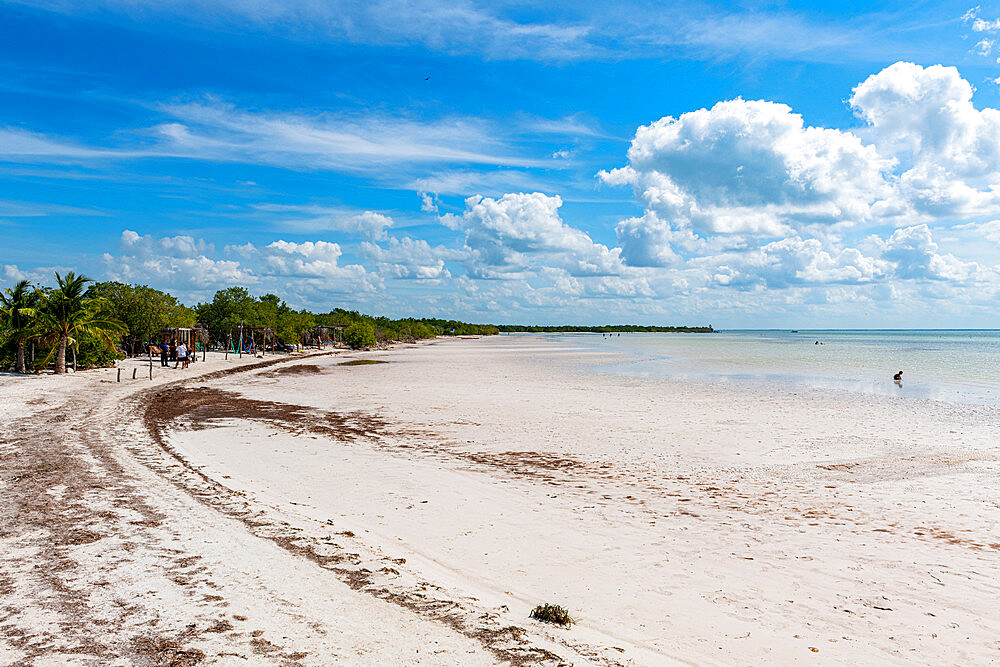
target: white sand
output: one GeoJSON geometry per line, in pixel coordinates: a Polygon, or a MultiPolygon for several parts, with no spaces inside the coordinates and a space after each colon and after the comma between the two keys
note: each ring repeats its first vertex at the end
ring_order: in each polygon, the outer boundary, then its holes
{"type": "MultiPolygon", "coordinates": [[[[183,549],[206,556],[205,567],[246,615],[261,614],[270,596],[283,596],[289,616],[261,616],[258,623],[291,649],[311,652],[302,662],[322,665],[323,650],[353,656],[344,662],[405,663],[407,652],[439,642],[429,665],[493,660],[480,644],[436,620],[435,611],[409,611],[347,587],[316,563],[284,550],[228,515],[185,498],[199,484],[218,481],[272,525],[283,522],[311,552],[351,553],[354,569],[370,570],[374,589],[405,598],[455,602],[453,614],[526,629],[525,645],[543,647],[577,664],[757,664],[795,661],[964,664],[1000,661],[1000,505],[996,498],[1000,452],[1000,409],[863,395],[769,390],[593,374],[579,370],[581,362],[600,363],[604,356],[535,338],[492,337],[354,355],[394,363],[343,368],[344,356],[312,359],[320,373],[276,375],[266,369],[202,383],[256,399],[309,406],[317,411],[383,419],[368,437],[341,438],[306,426],[226,419],[207,430],[177,429],[169,444],[208,480],[182,481],[160,449],[123,446],[118,453],[175,533],[187,534],[186,525],[208,525],[215,547],[206,546],[204,534],[183,538],[183,549]],[[568,606],[580,622],[568,631],[528,620],[529,609],[543,600],[568,606]],[[289,619],[327,628],[323,640],[289,619]],[[238,573],[252,569],[261,588],[247,586],[238,573]],[[329,644],[332,626],[348,628],[329,644]]],[[[241,641],[235,631],[192,644],[209,651],[241,641]]],[[[145,440],[142,430],[122,422],[123,441],[145,440]]]]}

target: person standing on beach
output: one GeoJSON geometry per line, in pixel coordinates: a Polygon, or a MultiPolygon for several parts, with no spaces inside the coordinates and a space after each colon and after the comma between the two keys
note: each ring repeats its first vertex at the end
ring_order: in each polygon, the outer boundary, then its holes
{"type": "Polygon", "coordinates": [[[168,367],[169,350],[169,346],[167,342],[163,341],[158,346],[160,358],[161,367],[168,367]]]}
{"type": "Polygon", "coordinates": [[[176,352],[177,361],[174,368],[177,369],[179,365],[183,363],[183,368],[187,368],[187,349],[184,343],[182,342],[177,345],[176,352]]]}

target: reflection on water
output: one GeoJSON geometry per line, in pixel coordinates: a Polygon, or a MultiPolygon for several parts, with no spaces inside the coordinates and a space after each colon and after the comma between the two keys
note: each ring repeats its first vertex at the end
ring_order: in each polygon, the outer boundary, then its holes
{"type": "Polygon", "coordinates": [[[575,343],[622,354],[622,360],[600,369],[640,376],[709,380],[719,382],[794,385],[840,391],[995,405],[1000,404],[1000,331],[801,331],[796,333],[773,331],[737,331],[712,334],[625,334],[606,339],[593,335],[565,336],[575,343]],[[902,369],[902,384],[893,383],[893,375],[902,369]]]}

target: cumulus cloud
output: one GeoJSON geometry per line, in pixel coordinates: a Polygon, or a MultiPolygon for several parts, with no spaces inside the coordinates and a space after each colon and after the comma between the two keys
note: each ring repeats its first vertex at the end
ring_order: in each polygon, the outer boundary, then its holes
{"type": "Polygon", "coordinates": [[[683,114],[678,118],[668,117],[639,128],[628,152],[628,166],[599,174],[604,182],[613,185],[631,185],[648,210],[679,228],[690,227],[709,234],[740,234],[765,237],[780,237],[814,223],[856,223],[870,218],[874,203],[892,196],[886,178],[894,163],[849,132],[806,126],[801,117],[784,104],[737,99],[683,114]]]}
{"type": "Polygon", "coordinates": [[[56,271],[62,275],[77,269],[63,266],[46,266],[27,269],[21,269],[17,264],[0,264],[0,290],[23,280],[27,280],[34,285],[54,285],[56,271]]]}
{"type": "Polygon", "coordinates": [[[882,244],[884,249],[883,257],[895,264],[895,275],[900,278],[909,279],[924,279],[963,282],[973,278],[980,268],[977,263],[963,261],[950,254],[942,254],[938,252],[938,245],[933,241],[931,232],[927,225],[923,224],[895,230],[889,239],[882,244]]]}
{"type": "Polygon", "coordinates": [[[889,263],[879,258],[866,256],[856,248],[844,248],[834,251],[827,249],[816,239],[805,239],[796,236],[769,243],[747,252],[705,256],[691,261],[694,266],[701,267],[712,284],[745,288],[758,287],[785,288],[797,285],[822,284],[843,284],[854,285],[870,283],[887,275],[891,267],[889,263]]]}
{"type": "Polygon", "coordinates": [[[315,292],[339,293],[372,292],[380,287],[379,279],[359,265],[340,265],[342,250],[338,244],[323,241],[295,243],[281,240],[262,246],[249,243],[224,248],[224,257],[218,257],[212,245],[188,236],[165,237],[159,238],[126,230],[122,234],[117,255],[106,253],[104,257],[106,275],[111,278],[195,292],[201,298],[213,290],[237,284],[269,291],[283,291],[290,281],[295,288],[307,287],[315,292]]]}
{"type": "Polygon", "coordinates": [[[442,217],[442,222],[450,228],[464,232],[466,246],[470,249],[469,272],[485,277],[528,271],[535,265],[555,266],[564,269],[574,276],[619,274],[623,268],[620,258],[620,249],[610,249],[593,241],[587,234],[566,224],[557,212],[562,204],[561,197],[535,193],[508,193],[497,199],[476,195],[465,200],[465,210],[461,216],[450,214],[442,217]]]}
{"type": "Polygon", "coordinates": [[[253,285],[256,281],[255,276],[244,270],[237,261],[208,258],[215,251],[213,246],[189,236],[161,237],[143,236],[131,230],[124,230],[119,241],[120,256],[104,253],[107,275],[116,279],[144,284],[169,284],[186,288],[238,284],[253,285]]]}
{"type": "Polygon", "coordinates": [[[391,238],[387,247],[382,247],[373,243],[365,242],[361,244],[362,254],[375,263],[380,274],[393,278],[404,279],[433,280],[452,277],[445,265],[446,260],[467,258],[467,252],[436,246],[431,246],[426,240],[407,238],[400,239],[391,238]]]}
{"type": "Polygon", "coordinates": [[[905,169],[900,175],[901,193],[917,212],[931,216],[981,214],[1000,207],[1000,110],[989,108],[977,110],[972,103],[973,86],[961,76],[956,68],[938,65],[923,67],[912,63],[898,62],[871,76],[856,87],[849,101],[856,114],[867,123],[876,142],[882,149],[899,155],[905,169]]]}
{"type": "Polygon", "coordinates": [[[628,152],[628,165],[598,174],[604,184],[631,187],[645,212],[619,221],[615,230],[625,265],[655,269],[690,291],[715,286],[793,290],[824,286],[841,294],[864,293],[874,299],[874,287],[908,281],[929,285],[983,283],[993,270],[939,250],[928,223],[962,230],[955,222],[981,216],[976,228],[986,239],[993,230],[988,221],[1000,215],[1000,110],[974,108],[972,86],[954,68],[898,62],[857,85],[847,103],[865,126],[850,131],[809,126],[787,106],[771,102],[736,99],[639,127],[628,152]],[[895,230],[865,238],[871,228],[895,230]]]}
{"type": "Polygon", "coordinates": [[[431,213],[438,213],[439,209],[438,210],[439,203],[436,194],[424,192],[419,192],[418,194],[421,200],[421,211],[431,213]]]}

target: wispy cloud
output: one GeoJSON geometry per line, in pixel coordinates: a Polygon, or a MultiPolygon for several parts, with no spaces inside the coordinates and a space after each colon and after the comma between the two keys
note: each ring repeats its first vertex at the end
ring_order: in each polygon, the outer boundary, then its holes
{"type": "Polygon", "coordinates": [[[392,218],[379,212],[353,209],[348,207],[312,204],[294,205],[263,203],[253,205],[253,209],[269,217],[273,216],[275,225],[280,228],[301,233],[309,233],[329,231],[340,231],[371,240],[378,240],[386,238],[386,229],[394,225],[392,218]]]}
{"type": "Polygon", "coordinates": [[[615,60],[623,58],[772,56],[823,60],[866,59],[874,54],[908,56],[914,52],[913,31],[922,28],[899,17],[874,12],[841,19],[782,9],[740,8],[726,11],[716,4],[694,0],[664,4],[632,0],[615,4],[579,3],[552,6],[525,16],[523,3],[514,1],[428,0],[352,2],[348,0],[261,2],[254,0],[93,0],[84,4],[67,0],[12,0],[18,4],[66,14],[98,16],[143,24],[155,22],[161,30],[172,25],[198,29],[204,27],[252,30],[310,43],[334,42],[386,46],[417,46],[448,54],[475,54],[489,59],[558,61],[615,60]],[[906,28],[909,39],[894,39],[895,28],[906,28]]]}
{"type": "Polygon", "coordinates": [[[0,161],[58,163],[72,163],[149,158],[182,158],[264,165],[295,169],[326,169],[344,172],[373,173],[394,165],[440,163],[516,167],[552,166],[553,160],[528,157],[503,141],[488,123],[468,116],[425,121],[377,115],[340,116],[323,114],[249,112],[221,102],[209,101],[201,103],[167,104],[158,108],[169,120],[149,128],[121,133],[132,139],[129,146],[97,146],[17,128],[0,128],[0,161]]]}
{"type": "Polygon", "coordinates": [[[92,209],[48,203],[26,202],[5,200],[0,200],[0,218],[23,218],[44,217],[61,215],[76,216],[104,216],[109,215],[102,211],[92,209]]]}

